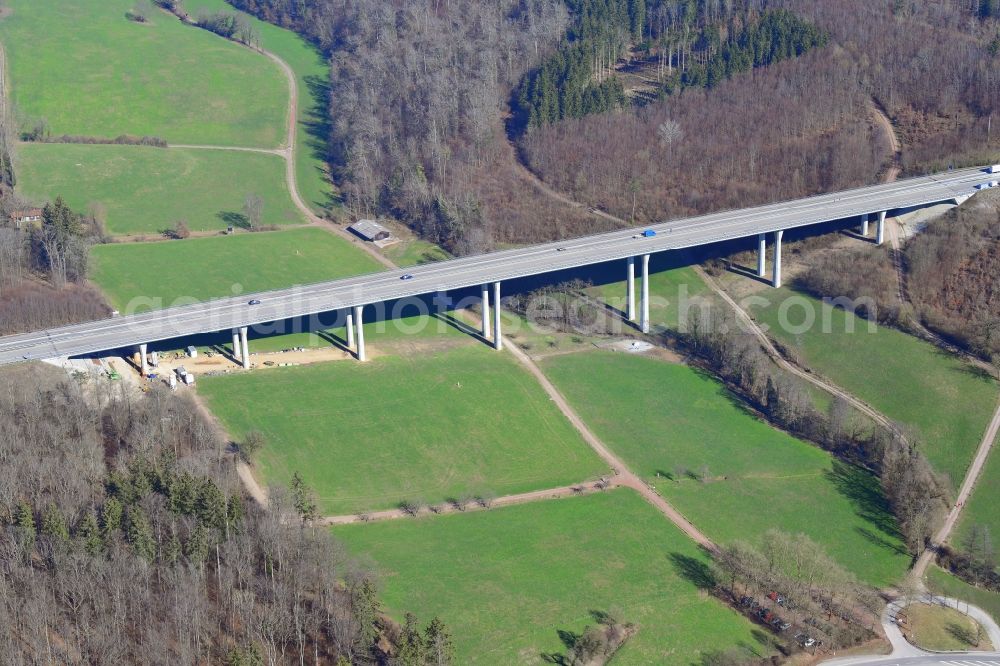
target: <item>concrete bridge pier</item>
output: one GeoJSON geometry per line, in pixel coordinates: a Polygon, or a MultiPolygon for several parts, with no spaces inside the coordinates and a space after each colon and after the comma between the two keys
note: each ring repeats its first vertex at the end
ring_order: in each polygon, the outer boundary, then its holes
{"type": "Polygon", "coordinates": [[[345,319],[346,344],[349,350],[353,349],[355,344],[354,323],[354,318],[352,312],[348,309],[345,319]]]}
{"type": "Polygon", "coordinates": [[[884,241],[885,223],[887,211],[882,211],[878,213],[878,218],[876,234],[876,245],[882,245],[884,241]]]}
{"type": "Polygon", "coordinates": [[[140,372],[143,377],[147,376],[148,370],[147,353],[148,347],[146,343],[139,344],[140,364],[140,372]]]}
{"type": "Polygon", "coordinates": [[[366,353],[363,326],[363,306],[355,306],[353,318],[356,328],[356,340],[357,344],[356,351],[356,358],[362,362],[366,361],[366,353]]]}
{"type": "Polygon", "coordinates": [[[635,257],[627,257],[627,299],[626,314],[628,322],[635,322],[636,318],[635,295],[635,257]]]}
{"type": "Polygon", "coordinates": [[[641,308],[641,329],[643,333],[649,333],[650,329],[650,314],[649,291],[649,263],[650,255],[646,254],[642,256],[642,275],[641,308]]]}
{"type": "Polygon", "coordinates": [[[861,216],[861,224],[860,231],[860,235],[866,238],[869,236],[869,214],[865,214],[861,216]]]}
{"type": "Polygon", "coordinates": [[[758,252],[757,275],[762,278],[766,276],[766,234],[758,234],[758,252]]]}
{"type": "Polygon", "coordinates": [[[241,352],[240,356],[243,368],[248,370],[250,367],[250,359],[248,343],[248,327],[241,327],[239,330],[239,334],[241,345],[241,352]]]}
{"type": "Polygon", "coordinates": [[[774,231],[774,249],[773,272],[772,284],[775,288],[779,288],[782,286],[781,263],[781,257],[783,230],[774,231]]]}
{"type": "Polygon", "coordinates": [[[239,335],[239,331],[237,329],[233,329],[232,334],[232,353],[234,360],[239,361],[241,360],[241,344],[239,335]]]}
{"type": "Polygon", "coordinates": [[[488,340],[491,336],[490,315],[489,292],[489,285],[485,283],[481,285],[481,312],[482,316],[481,333],[484,340],[488,340]]]}
{"type": "Polygon", "coordinates": [[[500,282],[498,281],[493,283],[493,334],[494,348],[498,351],[502,349],[502,341],[500,307],[500,282]]]}

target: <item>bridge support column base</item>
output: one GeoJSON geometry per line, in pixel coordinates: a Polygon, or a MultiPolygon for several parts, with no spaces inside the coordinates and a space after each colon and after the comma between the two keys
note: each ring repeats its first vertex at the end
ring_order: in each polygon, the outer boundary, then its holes
{"type": "Polygon", "coordinates": [[[878,218],[876,234],[876,245],[882,245],[884,241],[885,223],[887,212],[883,211],[878,214],[878,218]]]}
{"type": "Polygon", "coordinates": [[[758,252],[757,275],[762,278],[766,276],[766,234],[758,234],[758,252]]]}

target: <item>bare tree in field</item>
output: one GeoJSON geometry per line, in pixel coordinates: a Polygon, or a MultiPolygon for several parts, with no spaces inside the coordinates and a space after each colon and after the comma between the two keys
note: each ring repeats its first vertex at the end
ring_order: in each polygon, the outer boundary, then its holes
{"type": "Polygon", "coordinates": [[[252,193],[246,196],[244,204],[243,211],[247,218],[250,229],[255,230],[259,228],[261,224],[263,215],[264,203],[263,199],[256,194],[252,193]]]}

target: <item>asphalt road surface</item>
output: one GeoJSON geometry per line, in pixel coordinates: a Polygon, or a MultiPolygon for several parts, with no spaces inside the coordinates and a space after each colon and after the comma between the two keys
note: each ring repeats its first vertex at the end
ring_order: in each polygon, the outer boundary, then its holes
{"type": "Polygon", "coordinates": [[[0,338],[0,365],[30,359],[80,355],[204,333],[220,331],[442,291],[446,291],[588,265],[645,254],[675,250],[885,211],[946,201],[975,194],[977,185],[998,179],[983,169],[964,169],[758,207],[669,221],[647,227],[657,233],[654,237],[642,237],[635,228],[557,242],[439,262],[405,270],[392,270],[344,279],[222,299],[0,338]],[[261,300],[259,305],[247,305],[251,299],[261,300]],[[402,280],[404,273],[412,273],[412,279],[402,280]]]}
{"type": "Polygon", "coordinates": [[[866,658],[833,659],[822,662],[823,666],[1000,666],[1000,653],[963,653],[959,654],[932,654],[910,657],[875,656],[866,658]]]}

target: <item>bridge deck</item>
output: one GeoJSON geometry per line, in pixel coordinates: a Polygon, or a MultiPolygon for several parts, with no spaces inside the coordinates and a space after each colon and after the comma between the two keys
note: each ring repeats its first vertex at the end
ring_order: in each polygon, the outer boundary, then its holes
{"type": "Polygon", "coordinates": [[[216,300],[0,338],[0,364],[40,358],[77,355],[316,314],[339,309],[540,274],[650,253],[681,249],[884,211],[947,201],[976,193],[976,186],[996,179],[982,169],[965,169],[756,207],[664,222],[648,227],[656,231],[656,237],[635,237],[636,229],[622,230],[563,241],[444,261],[406,270],[392,270],[292,288],[216,300]],[[399,279],[407,271],[414,275],[409,281],[399,279]],[[260,305],[248,306],[250,298],[260,299],[260,305]]]}

